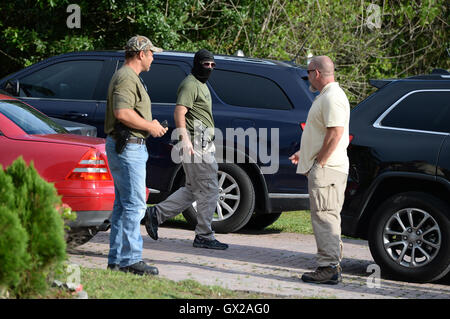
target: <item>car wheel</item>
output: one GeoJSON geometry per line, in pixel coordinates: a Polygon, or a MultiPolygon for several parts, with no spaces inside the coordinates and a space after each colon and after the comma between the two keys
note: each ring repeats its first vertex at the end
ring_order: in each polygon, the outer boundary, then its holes
{"type": "Polygon", "coordinates": [[[450,223],[448,214],[450,206],[434,196],[418,192],[408,192],[395,195],[383,202],[372,218],[369,234],[369,246],[374,259],[382,270],[402,280],[418,282],[426,282],[438,280],[450,271],[450,223]]]}
{"type": "Polygon", "coordinates": [[[281,215],[281,213],[272,213],[268,214],[253,214],[249,221],[245,226],[246,229],[257,230],[261,230],[268,226],[269,226],[275,222],[281,215]]]}
{"type": "MultiPolygon", "coordinates": [[[[213,218],[212,227],[215,232],[224,233],[235,232],[245,226],[251,217],[255,206],[255,191],[251,180],[245,171],[237,165],[221,163],[218,169],[219,198],[217,203],[217,207],[213,218]]],[[[196,201],[190,208],[183,212],[183,214],[188,223],[194,226],[197,224],[196,213],[196,201]]]]}
{"type": "Polygon", "coordinates": [[[82,228],[72,228],[68,233],[66,239],[67,247],[70,248],[74,248],[88,242],[91,239],[96,235],[98,231],[97,231],[96,227],[84,227],[82,228]]]}

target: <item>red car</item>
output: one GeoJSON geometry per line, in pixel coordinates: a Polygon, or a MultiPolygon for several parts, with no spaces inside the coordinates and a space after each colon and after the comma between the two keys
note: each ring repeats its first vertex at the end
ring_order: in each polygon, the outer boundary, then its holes
{"type": "Polygon", "coordinates": [[[94,236],[98,230],[107,230],[105,220],[109,219],[113,208],[114,198],[114,186],[106,156],[104,139],[71,134],[46,116],[30,106],[14,98],[0,94],[0,164],[5,168],[21,155],[28,164],[32,160],[36,169],[45,180],[54,184],[64,203],[70,206],[77,214],[77,220],[70,224],[72,230],[68,242],[74,246],[84,243],[94,236]]]}

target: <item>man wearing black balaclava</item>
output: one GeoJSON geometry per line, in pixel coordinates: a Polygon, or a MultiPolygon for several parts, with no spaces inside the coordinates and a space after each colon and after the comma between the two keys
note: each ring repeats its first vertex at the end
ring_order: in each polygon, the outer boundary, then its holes
{"type": "Polygon", "coordinates": [[[181,83],[178,89],[176,106],[174,116],[177,131],[180,141],[177,145],[182,153],[182,164],[185,174],[185,186],[180,188],[163,202],[147,209],[146,229],[151,238],[158,240],[158,225],[191,207],[192,203],[196,201],[196,212],[197,224],[195,230],[196,235],[193,243],[194,247],[224,250],[229,246],[216,240],[211,225],[214,214],[216,210],[219,192],[217,175],[218,167],[215,157],[215,147],[213,141],[214,123],[212,113],[212,101],[210,92],[206,83],[215,66],[214,57],[212,53],[205,49],[201,49],[195,54],[191,73],[181,83]]]}
{"type": "Polygon", "coordinates": [[[214,56],[209,51],[205,49],[201,49],[195,54],[194,59],[194,64],[192,69],[191,72],[197,80],[198,80],[203,83],[206,83],[213,69],[209,64],[203,65],[204,62],[208,63],[209,62],[215,63],[214,62],[214,56]]]}

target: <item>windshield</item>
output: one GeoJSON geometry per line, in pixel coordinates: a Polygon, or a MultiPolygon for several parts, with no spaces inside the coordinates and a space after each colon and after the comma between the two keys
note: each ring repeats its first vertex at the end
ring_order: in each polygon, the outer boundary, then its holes
{"type": "Polygon", "coordinates": [[[68,133],[68,131],[43,114],[20,101],[10,100],[0,100],[0,113],[8,118],[28,134],[49,134],[68,133]]]}

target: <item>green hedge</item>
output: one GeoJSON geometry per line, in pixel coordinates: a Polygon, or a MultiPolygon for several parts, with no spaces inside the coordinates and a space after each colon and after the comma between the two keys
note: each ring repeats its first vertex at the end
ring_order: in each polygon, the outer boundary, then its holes
{"type": "Polygon", "coordinates": [[[20,156],[16,161],[4,171],[0,165],[0,281],[0,287],[10,293],[13,297],[24,298],[45,292],[53,278],[57,273],[63,270],[63,263],[66,258],[66,244],[64,238],[64,221],[57,208],[62,206],[61,200],[52,184],[48,183],[39,176],[32,163],[28,166],[20,156]]]}

